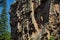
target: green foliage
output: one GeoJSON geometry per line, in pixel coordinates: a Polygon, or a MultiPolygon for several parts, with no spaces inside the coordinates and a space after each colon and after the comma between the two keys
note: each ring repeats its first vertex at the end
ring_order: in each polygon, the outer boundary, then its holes
{"type": "Polygon", "coordinates": [[[0,29],[3,29],[4,27],[4,30],[7,25],[7,17],[6,13],[7,15],[6,8],[6,0],[2,0],[3,2],[2,6],[3,4],[2,9],[2,14],[0,16],[1,17],[0,20],[0,29]]]}
{"type": "Polygon", "coordinates": [[[11,36],[10,32],[6,31],[4,33],[0,35],[0,40],[11,40],[11,36]]]}
{"type": "Polygon", "coordinates": [[[54,36],[52,36],[51,35],[50,40],[55,40],[54,36]]]}
{"type": "Polygon", "coordinates": [[[0,16],[0,40],[11,40],[11,37],[10,32],[7,31],[8,24],[7,26],[8,21],[7,17],[6,6],[6,0],[2,0],[3,2],[2,6],[3,4],[2,9],[2,14],[0,16]]]}
{"type": "Polygon", "coordinates": [[[2,9],[2,14],[0,16],[0,33],[5,31],[7,26],[7,17],[6,13],[7,15],[6,10],[6,0],[2,0],[3,2],[2,6],[3,4],[2,9]]]}
{"type": "Polygon", "coordinates": [[[57,39],[60,40],[60,37],[57,39]]]}

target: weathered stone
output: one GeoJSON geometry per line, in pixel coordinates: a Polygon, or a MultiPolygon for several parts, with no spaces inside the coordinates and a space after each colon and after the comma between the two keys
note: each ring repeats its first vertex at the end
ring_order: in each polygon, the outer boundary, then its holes
{"type": "Polygon", "coordinates": [[[10,17],[10,21],[11,29],[12,39],[15,40],[49,40],[50,38],[50,36],[54,36],[55,38],[55,40],[59,40],[58,39],[60,36],[60,11],[59,13],[60,9],[59,10],[60,6],[59,8],[60,5],[59,2],[60,4],[59,0],[53,0],[55,1],[51,0],[15,0],[17,1],[13,4],[11,6],[10,13],[9,11],[10,17]]]}

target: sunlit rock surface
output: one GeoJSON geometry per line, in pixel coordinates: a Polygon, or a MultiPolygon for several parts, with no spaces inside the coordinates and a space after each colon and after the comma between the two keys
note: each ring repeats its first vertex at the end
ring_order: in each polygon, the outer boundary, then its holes
{"type": "Polygon", "coordinates": [[[10,20],[11,30],[12,40],[49,40],[51,36],[54,36],[55,40],[58,40],[60,37],[60,1],[58,0],[16,0],[16,2],[11,5],[10,12],[9,11],[10,16],[10,20]]]}

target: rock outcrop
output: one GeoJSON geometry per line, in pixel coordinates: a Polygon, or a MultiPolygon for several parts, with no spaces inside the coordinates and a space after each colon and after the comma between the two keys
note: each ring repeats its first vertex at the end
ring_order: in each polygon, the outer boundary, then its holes
{"type": "Polygon", "coordinates": [[[10,19],[11,31],[12,39],[15,40],[49,40],[50,38],[50,36],[54,36],[55,40],[58,40],[60,37],[60,11],[59,13],[60,9],[59,10],[60,6],[60,1],[58,0],[16,0],[16,2],[11,5],[11,8],[9,13],[10,15],[10,19]]]}

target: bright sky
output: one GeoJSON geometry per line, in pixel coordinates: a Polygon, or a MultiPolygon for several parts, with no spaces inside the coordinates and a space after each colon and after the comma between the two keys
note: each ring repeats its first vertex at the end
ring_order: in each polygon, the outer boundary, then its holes
{"type": "Polygon", "coordinates": [[[9,28],[8,26],[8,31],[10,31],[10,24],[9,26],[10,22],[10,14],[9,16],[10,5],[16,1],[14,0],[7,0],[7,7],[8,19],[8,24],[9,28]]]}
{"type": "MultiPolygon", "coordinates": [[[[9,16],[10,5],[16,1],[14,0],[7,0],[7,10],[8,22],[8,31],[10,31],[10,14],[9,16]]],[[[1,15],[2,8],[0,5],[0,13],[1,15]]]]}

